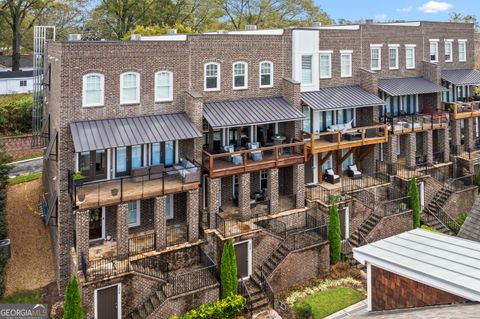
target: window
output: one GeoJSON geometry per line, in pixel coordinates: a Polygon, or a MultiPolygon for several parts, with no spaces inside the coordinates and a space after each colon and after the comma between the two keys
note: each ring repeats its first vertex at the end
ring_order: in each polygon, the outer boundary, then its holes
{"type": "Polygon", "coordinates": [[[206,63],[205,66],[204,75],[205,73],[204,84],[204,90],[207,91],[212,91],[219,90],[220,88],[220,65],[217,63],[206,63]]]}
{"type": "Polygon", "coordinates": [[[445,40],[445,62],[453,62],[453,57],[452,53],[453,45],[453,40],[445,40]]]}
{"type": "Polygon", "coordinates": [[[172,194],[166,196],[166,220],[173,220],[174,218],[174,195],[172,194]]]}
{"type": "Polygon", "coordinates": [[[155,74],[155,101],[157,102],[168,101],[172,101],[173,97],[173,77],[172,72],[168,71],[160,71],[155,74]]]}
{"type": "Polygon", "coordinates": [[[248,86],[248,64],[243,62],[238,62],[233,64],[233,89],[246,89],[248,86]]]}
{"type": "Polygon", "coordinates": [[[406,66],[407,69],[413,69],[416,67],[415,54],[415,45],[406,45],[405,48],[406,66]]]}
{"type": "Polygon", "coordinates": [[[266,87],[273,87],[273,63],[269,61],[265,61],[260,63],[260,86],[261,88],[266,87]]]}
{"type": "Polygon", "coordinates": [[[87,152],[80,152],[79,154],[78,167],[78,171],[84,176],[89,176],[90,174],[90,151],[85,151],[87,152]]]}
{"type": "Polygon", "coordinates": [[[352,51],[340,51],[341,53],[341,77],[351,77],[352,75],[352,51]]]}
{"type": "Polygon", "coordinates": [[[100,74],[88,74],[83,76],[83,104],[82,102],[83,107],[104,106],[104,76],[100,74]]]}
{"type": "Polygon", "coordinates": [[[321,52],[319,56],[320,62],[319,61],[320,67],[320,78],[331,78],[331,53],[329,52],[321,52]]]}
{"type": "Polygon", "coordinates": [[[433,62],[438,62],[438,40],[430,40],[430,61],[433,62]]]}
{"type": "Polygon", "coordinates": [[[398,45],[389,45],[389,69],[393,70],[399,68],[399,62],[398,45]]]}
{"type": "Polygon", "coordinates": [[[312,64],[312,55],[303,55],[301,58],[301,63],[302,73],[301,84],[304,85],[310,85],[313,83],[312,64]]]}
{"type": "Polygon", "coordinates": [[[233,175],[232,178],[232,186],[233,184],[232,193],[233,193],[232,196],[235,200],[236,199],[238,198],[239,182],[238,175],[233,175]]]}
{"type": "Polygon", "coordinates": [[[121,75],[121,81],[120,79],[121,84],[120,101],[121,104],[126,104],[139,103],[140,101],[139,97],[140,85],[140,74],[133,72],[129,72],[121,75]]]}
{"type": "Polygon", "coordinates": [[[151,147],[151,165],[157,165],[161,163],[161,143],[153,143],[151,147]]]}
{"type": "Polygon", "coordinates": [[[459,51],[459,61],[461,62],[465,62],[467,60],[466,53],[466,40],[458,40],[459,42],[459,47],[458,45],[459,51]]]}
{"type": "Polygon", "coordinates": [[[132,165],[132,169],[134,169],[139,168],[143,166],[143,149],[142,145],[135,145],[131,147],[131,156],[132,160],[131,161],[132,165]]]}
{"type": "Polygon", "coordinates": [[[140,224],[140,199],[136,201],[128,202],[128,227],[132,227],[139,226],[140,224]]]}
{"type": "Polygon", "coordinates": [[[26,87],[27,85],[27,80],[20,80],[20,84],[19,82],[20,87],[26,87]]]}
{"type": "Polygon", "coordinates": [[[128,159],[127,152],[127,147],[118,147],[116,150],[116,176],[120,176],[128,174],[129,171],[127,163],[128,159]]]}
{"type": "Polygon", "coordinates": [[[381,45],[372,45],[371,48],[371,70],[381,70],[381,45]]]}
{"type": "Polygon", "coordinates": [[[262,191],[266,190],[268,186],[268,174],[267,170],[261,170],[260,173],[260,187],[262,191]]]}
{"type": "MultiPolygon", "coordinates": [[[[151,165],[165,164],[165,166],[170,166],[174,164],[175,160],[175,146],[176,146],[174,141],[168,141],[160,143],[151,143],[151,157],[150,161],[151,165]]],[[[132,165],[133,167],[133,162],[132,165]]],[[[133,149],[132,152],[133,153],[133,149]]]]}

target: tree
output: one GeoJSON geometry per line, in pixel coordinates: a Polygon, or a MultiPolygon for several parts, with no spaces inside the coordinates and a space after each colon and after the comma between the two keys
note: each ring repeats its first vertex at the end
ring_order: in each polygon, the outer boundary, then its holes
{"type": "Polygon", "coordinates": [[[237,294],[238,285],[237,270],[236,259],[234,247],[232,242],[233,241],[229,240],[224,243],[221,260],[220,278],[221,288],[221,298],[223,299],[233,294],[237,294]]]}
{"type": "Polygon", "coordinates": [[[480,170],[476,173],[475,177],[475,181],[478,188],[478,192],[480,192],[480,170]]]}
{"type": "Polygon", "coordinates": [[[166,34],[168,29],[176,29],[178,33],[182,34],[183,33],[193,33],[193,32],[192,28],[177,24],[170,27],[171,26],[160,26],[156,25],[148,27],[141,26],[137,26],[129,31],[130,32],[127,32],[123,38],[123,40],[129,40],[132,34],[136,34],[144,36],[150,36],[161,35],[166,34]]]}
{"type": "Polygon", "coordinates": [[[69,282],[66,289],[64,307],[64,319],[83,319],[84,316],[79,289],[78,281],[75,275],[69,282]]]}
{"type": "Polygon", "coordinates": [[[330,264],[336,264],[340,260],[341,256],[341,234],[340,221],[337,207],[334,200],[331,206],[330,205],[329,213],[328,236],[330,248],[330,264]]]}
{"type": "Polygon", "coordinates": [[[474,24],[475,27],[478,31],[479,27],[479,24],[476,16],[475,15],[465,14],[457,12],[452,12],[451,14],[450,12],[450,17],[449,21],[452,22],[470,23],[474,24]]]}
{"type": "Polygon", "coordinates": [[[416,179],[417,178],[413,177],[410,183],[409,188],[409,193],[408,193],[410,200],[410,204],[412,209],[413,221],[413,228],[418,228],[421,226],[420,223],[420,206],[419,193],[416,179]]]}

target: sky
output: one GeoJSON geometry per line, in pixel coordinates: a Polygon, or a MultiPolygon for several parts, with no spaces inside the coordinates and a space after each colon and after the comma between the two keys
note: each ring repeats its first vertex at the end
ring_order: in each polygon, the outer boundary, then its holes
{"type": "Polygon", "coordinates": [[[436,1],[426,0],[314,0],[330,17],[336,20],[343,18],[348,20],[373,19],[380,21],[391,20],[407,20],[405,21],[421,20],[448,21],[450,12],[459,12],[465,14],[471,14],[476,15],[480,20],[480,0],[440,0],[436,1]]]}

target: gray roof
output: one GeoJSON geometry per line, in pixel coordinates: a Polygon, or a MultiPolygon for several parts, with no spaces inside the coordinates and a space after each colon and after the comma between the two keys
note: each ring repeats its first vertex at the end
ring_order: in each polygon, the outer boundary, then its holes
{"type": "Polygon", "coordinates": [[[202,136],[202,134],[195,126],[188,116],[184,113],[168,114],[121,118],[72,122],[70,124],[75,151],[79,152],[142,144],[174,140],[188,139],[202,136]]]}
{"type": "Polygon", "coordinates": [[[408,77],[406,78],[399,78],[379,79],[378,84],[379,89],[392,96],[412,95],[419,94],[439,93],[440,92],[447,91],[447,89],[437,84],[427,80],[421,77],[408,77]]]}
{"type": "Polygon", "coordinates": [[[480,85],[480,71],[472,69],[462,69],[458,70],[442,70],[442,79],[443,79],[455,85],[480,85]]]}
{"type": "Polygon", "coordinates": [[[462,225],[460,230],[457,237],[459,237],[480,242],[480,196],[475,201],[471,211],[467,217],[462,225]]]}
{"type": "Polygon", "coordinates": [[[475,301],[480,301],[480,243],[456,237],[421,229],[416,229],[354,249],[354,257],[363,264],[369,262],[381,268],[451,293],[475,301]]]}
{"type": "Polygon", "coordinates": [[[334,109],[353,108],[383,105],[386,103],[377,96],[363,89],[357,85],[352,86],[344,86],[320,88],[318,91],[306,92],[301,92],[301,97],[302,101],[315,110],[327,110],[334,109]]]}
{"type": "Polygon", "coordinates": [[[273,97],[269,98],[245,99],[229,101],[215,102],[204,103],[204,117],[214,129],[220,128],[241,126],[246,125],[254,125],[278,122],[283,122],[303,119],[304,115],[281,97],[273,97]]]}
{"type": "MultiPolygon", "coordinates": [[[[20,58],[20,68],[32,68],[33,66],[33,55],[22,55],[20,58]]],[[[0,65],[5,67],[7,68],[11,68],[12,66],[12,56],[8,55],[0,55],[0,65]]]]}
{"type": "Polygon", "coordinates": [[[32,78],[33,76],[33,71],[31,70],[29,71],[0,71],[0,79],[5,79],[24,78],[32,78]]]}

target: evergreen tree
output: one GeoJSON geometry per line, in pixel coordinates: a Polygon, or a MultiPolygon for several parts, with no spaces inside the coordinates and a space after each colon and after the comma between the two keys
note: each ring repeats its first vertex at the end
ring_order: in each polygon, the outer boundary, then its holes
{"type": "Polygon", "coordinates": [[[77,278],[74,276],[69,282],[67,286],[65,297],[64,308],[64,314],[63,319],[83,319],[84,317],[79,288],[77,278]]]}
{"type": "Polygon", "coordinates": [[[478,188],[479,193],[480,191],[480,170],[479,170],[476,175],[475,177],[475,181],[478,188]]]}
{"type": "Polygon", "coordinates": [[[409,190],[410,203],[412,211],[413,219],[413,228],[418,228],[421,226],[420,223],[420,206],[419,193],[416,179],[417,178],[413,177],[410,183],[409,190]]]}
{"type": "Polygon", "coordinates": [[[331,206],[330,205],[329,214],[328,236],[330,247],[330,263],[333,264],[337,263],[341,257],[341,233],[339,216],[335,201],[334,200],[331,206]]]}
{"type": "Polygon", "coordinates": [[[233,294],[233,295],[237,294],[238,284],[236,259],[235,252],[232,241],[228,240],[224,245],[223,248],[221,260],[220,278],[221,282],[221,299],[225,298],[233,294]]]}

